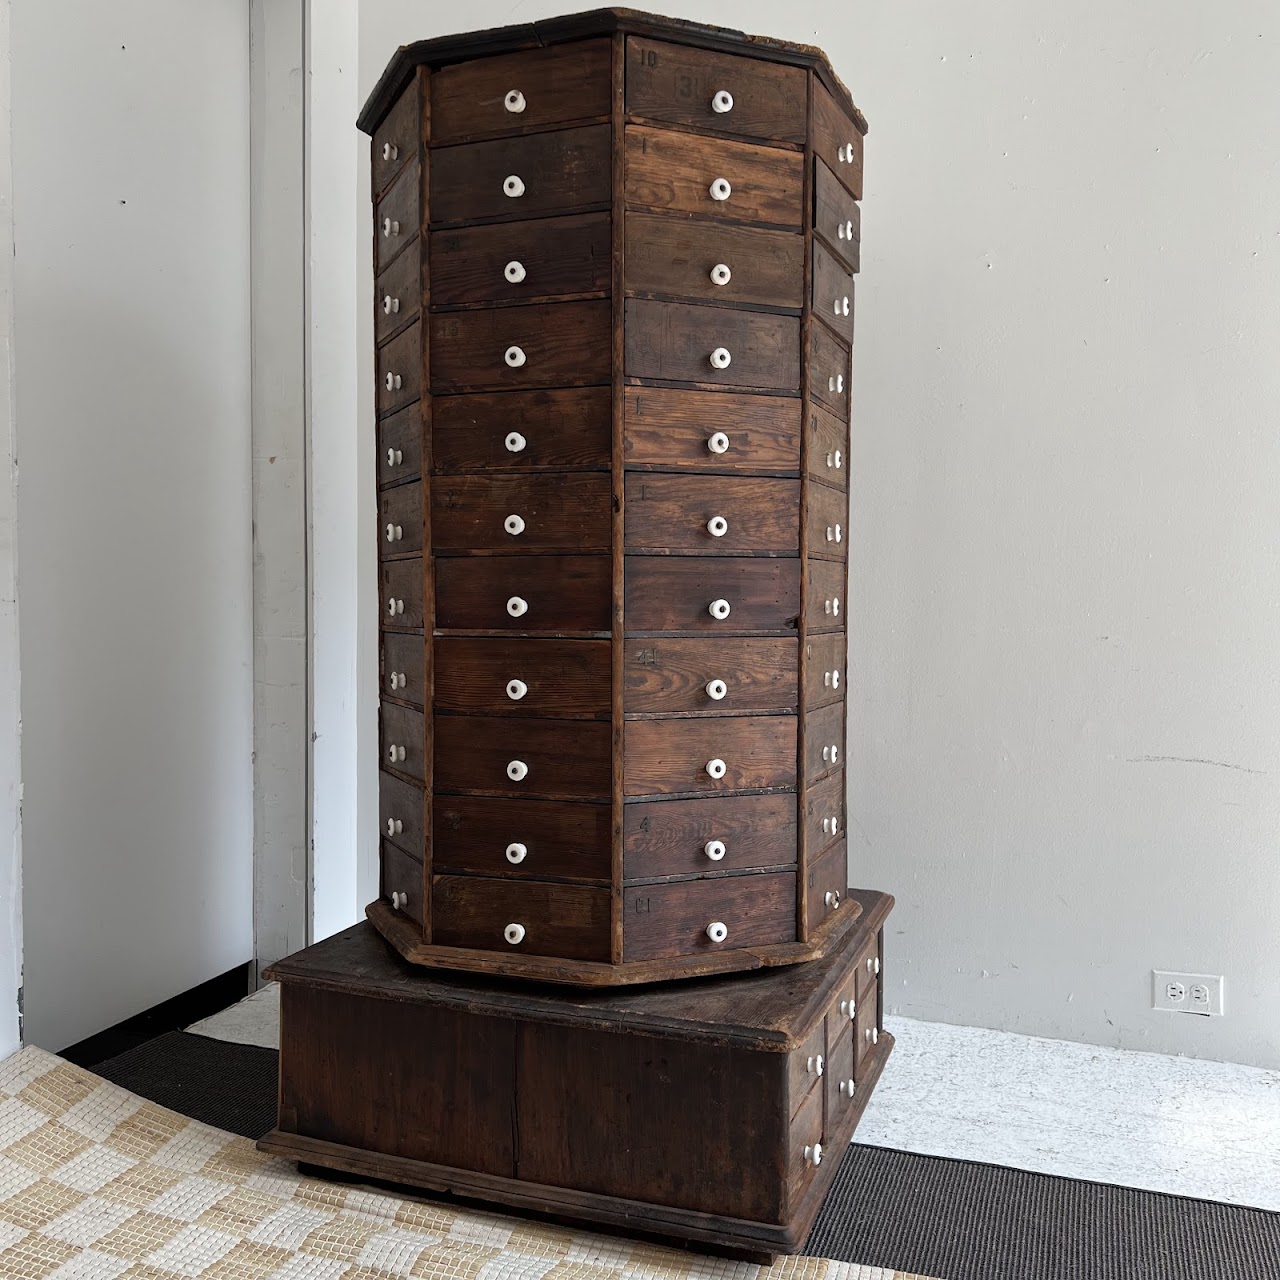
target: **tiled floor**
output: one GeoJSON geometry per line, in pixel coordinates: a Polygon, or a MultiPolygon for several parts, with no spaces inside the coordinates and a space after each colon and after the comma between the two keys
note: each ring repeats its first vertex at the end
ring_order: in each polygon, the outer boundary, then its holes
{"type": "MultiPolygon", "coordinates": [[[[1134,1052],[893,1017],[886,1021],[898,1045],[857,1132],[857,1141],[918,1153],[963,1158],[1035,1171],[1216,1200],[1280,1211],[1280,1072],[1154,1054],[1134,1052]]],[[[276,1047],[279,992],[271,986],[188,1030],[226,1040],[276,1047]]]]}

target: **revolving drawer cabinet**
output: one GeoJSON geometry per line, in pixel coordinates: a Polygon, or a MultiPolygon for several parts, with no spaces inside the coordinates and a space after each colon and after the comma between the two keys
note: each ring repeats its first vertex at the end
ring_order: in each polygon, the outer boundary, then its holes
{"type": "Polygon", "coordinates": [[[847,892],[844,808],[850,367],[865,123],[822,55],[813,49],[616,9],[401,48],[359,121],[372,137],[380,596],[381,897],[368,910],[374,925],[410,962],[587,985],[647,982],[815,959],[853,925],[861,906],[847,892]]]}

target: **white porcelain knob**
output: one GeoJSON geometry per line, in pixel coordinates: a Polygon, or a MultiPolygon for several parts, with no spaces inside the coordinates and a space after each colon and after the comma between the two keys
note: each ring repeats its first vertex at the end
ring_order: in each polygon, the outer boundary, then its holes
{"type": "Polygon", "coordinates": [[[403,455],[402,451],[394,448],[389,448],[387,452],[387,466],[392,467],[400,465],[403,461],[403,455]]]}
{"type": "Polygon", "coordinates": [[[840,469],[842,465],[842,456],[841,451],[836,450],[827,453],[826,462],[828,469],[840,469]]]}
{"type": "Polygon", "coordinates": [[[403,825],[401,820],[393,818],[387,818],[387,834],[391,836],[402,833],[403,829],[403,825]]]}
{"type": "Polygon", "coordinates": [[[834,834],[836,830],[836,819],[833,817],[825,817],[822,822],[822,829],[824,834],[834,834]]]}
{"type": "Polygon", "coordinates": [[[831,909],[838,909],[841,902],[841,896],[838,890],[830,890],[824,896],[824,902],[827,907],[831,909]]]}
{"type": "Polygon", "coordinates": [[[513,922],[507,925],[504,929],[503,935],[506,942],[513,946],[519,945],[524,939],[526,935],[525,927],[522,924],[513,922]]]}
{"type": "Polygon", "coordinates": [[[839,161],[842,163],[853,163],[854,157],[854,144],[850,142],[840,148],[838,154],[839,161]]]}
{"type": "Polygon", "coordinates": [[[808,1073],[813,1074],[819,1077],[823,1075],[825,1067],[823,1055],[820,1054],[808,1057],[806,1068],[808,1073]]]}
{"type": "Polygon", "coordinates": [[[822,758],[824,762],[835,763],[838,759],[838,746],[834,744],[822,747],[822,758]]]}
{"type": "Polygon", "coordinates": [[[836,315],[847,317],[850,313],[850,298],[846,295],[839,299],[834,305],[836,315]]]}
{"type": "Polygon", "coordinates": [[[839,1009],[840,1015],[846,1015],[852,1020],[855,1016],[855,1002],[851,999],[840,1001],[839,1009]]]}
{"type": "Polygon", "coordinates": [[[522,179],[517,175],[509,175],[504,179],[503,186],[503,191],[505,195],[511,198],[517,198],[523,195],[525,191],[525,185],[522,179]]]}
{"type": "Polygon", "coordinates": [[[838,239],[852,241],[853,237],[853,226],[850,219],[838,224],[838,232],[837,230],[838,239]]]}
{"type": "Polygon", "coordinates": [[[880,961],[878,956],[867,959],[867,971],[877,975],[880,973],[880,961]]]}
{"type": "Polygon", "coordinates": [[[717,515],[708,520],[706,527],[709,534],[714,537],[722,537],[727,533],[728,527],[727,521],[724,517],[717,515]]]}
{"type": "Polygon", "coordinates": [[[389,673],[390,685],[392,691],[406,687],[406,677],[405,673],[393,671],[389,673]]]}
{"type": "Polygon", "coordinates": [[[730,615],[731,607],[728,601],[724,599],[717,599],[712,601],[708,607],[708,610],[712,617],[718,620],[724,620],[730,615]]]}
{"type": "Polygon", "coordinates": [[[504,353],[504,358],[505,362],[509,367],[516,368],[523,366],[526,362],[527,358],[522,348],[517,345],[513,345],[508,347],[504,353]]]}
{"type": "Polygon", "coordinates": [[[719,90],[712,97],[711,104],[713,111],[718,114],[725,114],[732,110],[734,103],[731,93],[725,90],[719,90]]]}
{"type": "Polygon", "coordinates": [[[386,539],[389,544],[403,539],[403,526],[389,523],[386,527],[386,539]]]}
{"type": "Polygon", "coordinates": [[[711,353],[709,359],[712,366],[717,369],[725,369],[730,365],[732,358],[731,354],[727,348],[723,347],[717,347],[711,353]]]}
{"type": "Polygon", "coordinates": [[[513,617],[521,617],[528,611],[528,603],[522,598],[518,596],[514,596],[509,598],[506,604],[506,608],[509,615],[513,617]]]}
{"type": "Polygon", "coordinates": [[[522,92],[518,90],[511,90],[506,95],[504,99],[504,108],[509,112],[515,114],[522,113],[526,107],[526,100],[522,92]]]}
{"type": "Polygon", "coordinates": [[[383,159],[393,161],[398,159],[398,148],[394,143],[386,142],[383,148],[383,159]]]}
{"type": "Polygon", "coordinates": [[[707,925],[705,932],[710,941],[717,944],[725,941],[728,934],[727,926],[723,922],[717,921],[713,921],[707,925]]]}
{"type": "Polygon", "coordinates": [[[518,453],[524,450],[527,444],[526,438],[521,433],[512,431],[506,437],[504,443],[506,450],[513,453],[518,453]]]}
{"type": "Polygon", "coordinates": [[[717,455],[722,455],[728,451],[730,443],[729,438],[725,432],[716,432],[707,440],[707,447],[710,452],[717,455]]]}
{"type": "Polygon", "coordinates": [[[728,199],[731,194],[732,190],[730,183],[725,178],[717,178],[710,185],[709,190],[712,198],[718,201],[724,201],[728,199]]]}
{"type": "Polygon", "coordinates": [[[506,686],[506,693],[509,699],[516,701],[523,699],[526,695],[528,690],[527,684],[523,681],[519,679],[511,679],[506,686]]]}
{"type": "Polygon", "coordinates": [[[508,862],[514,865],[518,865],[524,860],[528,853],[527,846],[521,842],[512,842],[506,847],[505,856],[508,862]]]}
{"type": "Polygon", "coordinates": [[[383,299],[383,305],[384,315],[398,314],[400,307],[399,299],[386,294],[383,299]]]}
{"type": "Polygon", "coordinates": [[[874,1045],[878,1043],[878,1028],[874,1027],[869,1027],[865,1033],[865,1040],[874,1045]]]}
{"type": "Polygon", "coordinates": [[[391,597],[388,601],[388,612],[389,616],[395,616],[402,615],[404,611],[404,599],[391,597]]]}
{"type": "Polygon", "coordinates": [[[840,672],[838,669],[831,671],[831,685],[834,691],[840,689],[840,681],[841,677],[840,672]]]}
{"type": "Polygon", "coordinates": [[[383,222],[383,232],[384,238],[398,236],[400,231],[400,224],[398,220],[394,220],[386,217],[383,222]]]}
{"type": "Polygon", "coordinates": [[[727,771],[727,767],[724,761],[719,758],[713,758],[706,763],[705,768],[706,773],[713,779],[718,780],[723,778],[727,771]]]}
{"type": "Polygon", "coordinates": [[[829,378],[829,391],[842,394],[844,390],[844,379],[842,373],[829,378]]]}
{"type": "Polygon", "coordinates": [[[834,617],[838,617],[840,612],[840,602],[839,597],[825,599],[825,610],[828,615],[834,617]]]}
{"type": "Polygon", "coordinates": [[[827,541],[839,544],[842,540],[842,527],[839,523],[835,526],[827,526],[827,541]]]}
{"type": "Polygon", "coordinates": [[[518,514],[511,514],[506,517],[504,521],[504,529],[506,533],[513,536],[517,536],[524,532],[526,525],[524,519],[518,514]]]}
{"type": "Polygon", "coordinates": [[[526,277],[526,270],[521,262],[517,260],[512,260],[506,264],[504,271],[504,275],[507,281],[514,284],[522,282],[526,277]]]}
{"type": "Polygon", "coordinates": [[[718,286],[723,286],[729,283],[732,275],[731,270],[728,265],[721,263],[715,265],[710,272],[710,279],[712,283],[718,286]]]}
{"type": "Polygon", "coordinates": [[[406,758],[406,747],[396,744],[391,744],[388,749],[388,761],[393,764],[403,762],[406,758]]]}
{"type": "Polygon", "coordinates": [[[852,1077],[839,1083],[839,1092],[844,1096],[848,1098],[853,1098],[855,1083],[852,1077]]]}
{"type": "Polygon", "coordinates": [[[822,1144],[819,1142],[811,1145],[806,1145],[803,1149],[803,1154],[806,1164],[811,1164],[815,1166],[820,1165],[822,1158],[823,1151],[822,1144]]]}
{"type": "Polygon", "coordinates": [[[722,700],[727,695],[727,683],[722,679],[717,678],[711,680],[706,684],[705,689],[707,696],[716,701],[722,700]]]}
{"type": "Polygon", "coordinates": [[[397,390],[401,388],[402,384],[402,380],[400,375],[388,372],[385,379],[385,386],[387,390],[397,390]]]}
{"type": "Polygon", "coordinates": [[[529,771],[526,763],[522,760],[514,759],[509,761],[506,767],[506,772],[509,779],[516,782],[521,781],[526,777],[529,771]]]}
{"type": "Polygon", "coordinates": [[[396,891],[392,892],[392,904],[394,909],[398,910],[407,904],[407,894],[396,891]]]}
{"type": "Polygon", "coordinates": [[[711,840],[704,844],[703,852],[711,861],[719,861],[723,859],[726,853],[726,846],[721,840],[711,840]]]}

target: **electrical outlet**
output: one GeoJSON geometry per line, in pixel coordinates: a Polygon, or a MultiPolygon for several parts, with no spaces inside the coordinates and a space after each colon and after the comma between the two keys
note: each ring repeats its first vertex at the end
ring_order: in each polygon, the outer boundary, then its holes
{"type": "Polygon", "coordinates": [[[1218,976],[1176,973],[1163,971],[1153,971],[1153,1008],[1158,1010],[1191,1013],[1203,1016],[1220,1016],[1224,1014],[1224,977],[1218,976]]]}

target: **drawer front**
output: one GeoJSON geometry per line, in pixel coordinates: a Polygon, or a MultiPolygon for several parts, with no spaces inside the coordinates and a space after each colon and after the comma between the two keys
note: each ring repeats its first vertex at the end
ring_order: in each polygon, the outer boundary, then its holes
{"type": "Polygon", "coordinates": [[[795,873],[781,872],[634,886],[624,889],[623,955],[626,962],[676,956],[695,955],[718,950],[758,946],[795,941],[796,934],[795,873]]]}
{"type": "Polygon", "coordinates": [[[436,592],[436,626],[443,630],[476,631],[507,631],[519,634],[568,634],[609,632],[611,607],[611,558],[603,556],[547,556],[538,558],[536,579],[531,576],[528,557],[441,558],[435,562],[436,592]]]}
{"type": "Polygon", "coordinates": [[[399,255],[379,277],[376,284],[375,332],[377,342],[381,344],[418,318],[421,310],[422,289],[420,252],[416,244],[412,249],[399,255]]]}
{"type": "Polygon", "coordinates": [[[624,338],[625,373],[631,377],[718,384],[746,388],[797,390],[800,382],[800,321],[796,317],[630,298],[625,303],[624,338]]]}
{"type": "Polygon", "coordinates": [[[436,716],[434,786],[441,792],[526,796],[560,799],[601,800],[610,797],[612,727],[607,723],[470,716],[436,716]]]}
{"type": "Polygon", "coordinates": [[[388,630],[423,630],[423,560],[418,557],[404,560],[385,562],[380,566],[380,600],[382,627],[388,630]]]}
{"type": "Polygon", "coordinates": [[[668,295],[710,302],[800,308],[803,300],[804,238],[796,233],[718,223],[694,222],[661,214],[626,213],[625,287],[628,293],[668,295]]]}
{"type": "Polygon", "coordinates": [[[380,556],[384,558],[398,557],[407,554],[420,554],[423,546],[422,487],[420,480],[412,483],[383,490],[379,495],[379,508],[378,541],[380,556]]]}
{"type": "Polygon", "coordinates": [[[385,190],[395,176],[409,161],[417,158],[422,130],[422,102],[417,79],[405,89],[374,134],[371,145],[373,188],[375,196],[385,190]]]}
{"type": "Polygon", "coordinates": [[[676,876],[700,876],[708,873],[794,864],[796,857],[796,796],[779,793],[763,795],[726,797],[627,804],[624,808],[624,878],[630,880],[676,876]]]}
{"type": "Polygon", "coordinates": [[[625,575],[625,623],[628,634],[670,630],[732,635],[745,632],[795,632],[800,604],[799,562],[795,560],[728,558],[711,560],[696,558],[627,557],[625,575]],[[726,604],[730,612],[720,617],[726,604]]]}
{"type": "Polygon", "coordinates": [[[836,1130],[845,1123],[853,1105],[855,1092],[853,1038],[847,1023],[845,1032],[828,1051],[824,1078],[827,1114],[827,1132],[833,1136],[836,1130]]]}
{"type": "Polygon", "coordinates": [[[818,1088],[826,1073],[826,1061],[828,1056],[825,1040],[824,1022],[820,1019],[802,1045],[788,1055],[788,1090],[790,1115],[794,1115],[804,1101],[818,1088]]]}
{"type": "MultiPolygon", "coordinates": [[[[470,550],[525,552],[556,550],[607,550],[611,544],[611,500],[610,477],[602,472],[554,475],[470,476],[437,477],[432,484],[432,523],[434,551],[441,554],[470,550]]],[[[529,570],[533,581],[537,581],[536,569],[529,570]]]]}
{"type": "Polygon", "coordinates": [[[846,421],[823,408],[815,402],[809,406],[809,435],[807,469],[810,476],[828,485],[844,490],[848,486],[849,446],[849,433],[846,421]]]}
{"type": "Polygon", "coordinates": [[[630,551],[643,550],[700,555],[768,554],[785,555],[798,553],[800,486],[798,479],[675,475],[642,473],[625,477],[625,547],[630,551]]]}
{"type": "Polygon", "coordinates": [[[861,199],[863,192],[863,137],[849,115],[843,110],[825,87],[815,81],[813,88],[814,135],[813,142],[814,151],[855,199],[861,199]]]}
{"type": "Polygon", "coordinates": [[[843,563],[810,559],[807,563],[808,584],[806,609],[808,629],[811,633],[831,632],[844,629],[847,615],[846,584],[846,567],[843,563]]]}
{"type": "Polygon", "coordinates": [[[849,500],[846,491],[815,484],[808,489],[807,540],[809,556],[845,562],[848,554],[848,523],[849,500]]]}
{"type": "Polygon", "coordinates": [[[852,276],[840,261],[820,243],[814,243],[812,282],[812,307],[814,312],[846,342],[852,343],[854,331],[854,293],[852,276]]]}
{"type": "Polygon", "coordinates": [[[435,870],[501,877],[585,880],[608,884],[611,867],[611,822],[609,805],[482,797],[435,796],[433,803],[432,863],[435,870]]]}
{"type": "Polygon", "coordinates": [[[422,712],[384,701],[380,704],[381,756],[383,767],[419,781],[425,779],[425,720],[422,712]]]}
{"type": "Polygon", "coordinates": [[[629,642],[624,648],[624,709],[627,714],[738,713],[749,711],[795,712],[797,703],[798,679],[798,642],[789,638],[748,638],[672,637],[629,642]]]}
{"type": "Polygon", "coordinates": [[[816,858],[811,859],[806,881],[808,930],[811,936],[833,913],[843,909],[847,892],[847,865],[845,840],[841,840],[816,858]]]}
{"type": "Polygon", "coordinates": [[[874,1003],[877,991],[880,970],[879,953],[880,942],[878,937],[869,940],[859,957],[855,969],[856,992],[859,1000],[874,1003]]]}
{"type": "Polygon", "coordinates": [[[803,157],[801,153],[632,124],[624,130],[624,198],[627,207],[659,212],[704,215],[730,222],[744,222],[798,229],[802,224],[803,157]]]}
{"type": "Polygon", "coordinates": [[[821,324],[812,324],[810,328],[809,388],[812,397],[824,405],[844,421],[848,421],[850,397],[850,351],[839,343],[833,335],[821,324]]]}
{"type": "Polygon", "coordinates": [[[611,286],[611,246],[609,213],[595,213],[432,232],[430,238],[431,268],[431,301],[433,307],[484,302],[522,302],[534,299],[609,290],[611,286]]]}
{"type": "Polygon", "coordinates": [[[807,76],[802,68],[632,36],[627,39],[626,112],[655,120],[774,141],[802,143],[806,140],[807,76]]]}
{"type": "Polygon", "coordinates": [[[390,414],[420,399],[422,364],[421,339],[421,322],[415,322],[408,329],[379,349],[377,355],[377,401],[379,414],[390,414]]]}
{"type": "Polygon", "coordinates": [[[479,221],[517,220],[560,212],[573,212],[610,204],[612,171],[609,124],[601,124],[579,128],[433,149],[430,160],[430,215],[433,225],[479,221]]]}
{"type": "Polygon", "coordinates": [[[847,643],[845,633],[837,632],[814,637],[807,641],[805,682],[806,694],[806,707],[809,711],[844,698],[846,690],[847,643]]]}
{"type": "Polygon", "coordinates": [[[824,1090],[818,1086],[807,1095],[791,1120],[788,1165],[789,1204],[793,1206],[798,1203],[822,1159],[837,1159],[844,1153],[824,1151],[824,1090]]]}
{"type": "Polygon", "coordinates": [[[424,865],[385,840],[381,847],[380,867],[381,871],[381,896],[400,913],[421,926],[423,918],[424,865]]]}
{"type": "Polygon", "coordinates": [[[845,749],[844,703],[840,702],[811,712],[807,716],[806,726],[805,767],[807,780],[811,781],[843,765],[845,749]]]}
{"type": "Polygon", "coordinates": [[[814,230],[850,271],[856,273],[860,266],[860,207],[848,190],[840,184],[831,170],[822,160],[814,157],[815,183],[814,230]]]}
{"type": "Polygon", "coordinates": [[[609,719],[611,711],[611,647],[608,641],[511,638],[439,638],[435,640],[434,704],[437,710],[455,713],[478,713],[576,719],[609,719]]]}
{"type": "Polygon", "coordinates": [[[610,895],[607,889],[576,885],[466,876],[436,876],[433,880],[432,907],[432,937],[434,944],[506,953],[548,955],[581,960],[608,961],[610,949],[610,895]]]}
{"type": "Polygon", "coordinates": [[[431,320],[431,388],[440,392],[608,383],[611,372],[611,303],[603,300],[523,306],[434,315],[431,320]]]}
{"type": "Polygon", "coordinates": [[[877,1001],[876,992],[871,992],[858,998],[853,1041],[853,1073],[856,1080],[861,1080],[867,1071],[870,1059],[874,1054],[879,1036],[877,1001]]]}
{"type": "Polygon", "coordinates": [[[421,473],[421,456],[422,426],[419,406],[413,405],[378,423],[378,482],[381,487],[419,478],[421,473]]]}
{"type": "Polygon", "coordinates": [[[375,271],[379,276],[415,240],[419,231],[420,167],[416,161],[404,169],[377,204],[374,211],[375,271]]]}
{"type": "Polygon", "coordinates": [[[381,837],[385,844],[389,842],[421,862],[424,855],[424,799],[422,787],[410,784],[384,770],[379,773],[379,816],[381,837]]]}
{"type": "Polygon", "coordinates": [[[843,1053],[848,1053],[848,1069],[852,1069],[853,1042],[856,1013],[855,986],[852,975],[844,980],[825,1016],[827,1052],[828,1060],[834,1060],[843,1053]]]}
{"type": "Polygon", "coordinates": [[[431,76],[431,135],[433,145],[508,134],[609,114],[611,85],[609,40],[598,39],[474,59],[434,70],[431,76]]]}
{"type": "Polygon", "coordinates": [[[425,697],[424,670],[425,661],[424,638],[419,634],[399,634],[384,631],[381,638],[381,691],[399,700],[412,703],[420,707],[424,705],[425,697]]]}
{"type": "Polygon", "coordinates": [[[811,862],[832,845],[845,832],[845,777],[843,769],[838,769],[806,790],[805,797],[806,848],[811,862]]]}
{"type": "Polygon", "coordinates": [[[797,719],[787,716],[750,717],[633,721],[625,724],[624,794],[630,796],[707,793],[795,786],[797,719]]]}
{"type": "Polygon", "coordinates": [[[721,473],[741,470],[796,473],[799,469],[799,439],[801,406],[795,399],[786,397],[634,386],[627,388],[624,397],[624,447],[627,466],[721,473]]]}

